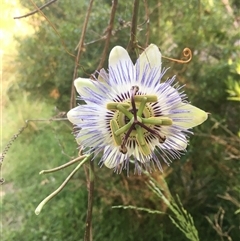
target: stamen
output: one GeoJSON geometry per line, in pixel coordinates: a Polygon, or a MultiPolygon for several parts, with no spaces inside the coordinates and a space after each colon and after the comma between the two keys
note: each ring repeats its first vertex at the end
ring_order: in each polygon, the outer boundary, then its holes
{"type": "Polygon", "coordinates": [[[168,126],[172,125],[172,119],[171,119],[167,117],[152,117],[148,118],[142,118],[142,123],[145,124],[160,125],[168,126]]]}
{"type": "Polygon", "coordinates": [[[118,110],[120,111],[129,118],[129,120],[133,118],[131,117],[135,116],[129,111],[122,106],[123,105],[118,104],[117,107],[118,110]]]}
{"type": "Polygon", "coordinates": [[[130,104],[125,102],[126,103],[116,102],[111,102],[106,104],[108,105],[106,106],[108,110],[116,110],[118,105],[120,105],[126,109],[130,108],[130,104]]]}
{"type": "Polygon", "coordinates": [[[143,97],[141,100],[141,102],[137,112],[137,116],[141,117],[143,113],[143,111],[147,102],[147,97],[143,97]]]}
{"type": "Polygon", "coordinates": [[[139,143],[141,146],[146,144],[146,139],[145,141],[143,130],[139,125],[138,125],[135,126],[137,133],[137,138],[139,142],[139,143]]]}
{"type": "Polygon", "coordinates": [[[150,155],[151,153],[151,151],[148,144],[147,143],[144,137],[143,129],[138,125],[135,126],[135,127],[137,131],[136,140],[138,142],[139,146],[140,147],[143,154],[146,155],[150,155]]]}
{"type": "Polygon", "coordinates": [[[152,102],[150,103],[155,102],[157,102],[158,98],[156,95],[135,95],[134,97],[134,101],[137,102],[141,102],[143,98],[147,98],[147,102],[152,102]]]}
{"type": "Polygon", "coordinates": [[[120,129],[119,128],[117,121],[114,119],[113,118],[110,122],[110,126],[113,137],[114,140],[116,145],[118,146],[121,145],[122,139],[121,141],[121,137],[120,135],[116,135],[116,131],[120,129]]]}

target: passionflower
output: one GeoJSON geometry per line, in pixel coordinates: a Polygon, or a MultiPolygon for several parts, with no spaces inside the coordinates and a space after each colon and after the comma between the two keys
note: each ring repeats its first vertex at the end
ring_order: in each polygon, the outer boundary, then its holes
{"type": "Polygon", "coordinates": [[[69,111],[67,115],[69,120],[75,125],[76,129],[75,133],[77,142],[84,147],[86,152],[98,154],[101,153],[100,163],[119,172],[123,169],[129,170],[129,163],[135,163],[135,171],[141,172],[142,168],[151,169],[155,166],[162,170],[160,159],[169,164],[172,159],[180,158],[181,154],[185,153],[188,142],[188,135],[192,133],[191,128],[200,124],[207,119],[207,113],[200,109],[189,104],[181,87],[174,83],[176,76],[168,79],[164,82],[161,82],[162,76],[166,73],[166,69],[161,70],[161,53],[156,45],[151,44],[141,54],[134,65],[130,58],[128,53],[124,48],[117,46],[111,50],[109,58],[109,74],[103,68],[99,73],[98,79],[77,78],[74,82],[76,89],[80,96],[79,99],[86,103],[76,107],[69,111]]]}

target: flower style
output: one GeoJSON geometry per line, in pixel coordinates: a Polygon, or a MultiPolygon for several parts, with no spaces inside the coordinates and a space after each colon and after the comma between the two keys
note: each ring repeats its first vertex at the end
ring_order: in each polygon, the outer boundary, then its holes
{"type": "Polygon", "coordinates": [[[129,162],[135,163],[135,171],[140,172],[142,166],[149,170],[156,165],[162,171],[160,159],[169,164],[172,159],[180,158],[181,154],[186,150],[188,134],[192,133],[189,129],[202,123],[207,119],[207,113],[200,109],[191,105],[187,102],[185,94],[177,84],[173,84],[175,76],[161,83],[161,79],[165,73],[167,69],[161,70],[161,53],[156,45],[150,44],[139,57],[134,65],[125,49],[119,46],[113,48],[110,53],[109,60],[109,74],[104,69],[100,70],[98,79],[95,80],[83,78],[76,79],[74,84],[81,98],[86,104],[80,105],[69,111],[67,115],[69,120],[77,127],[76,140],[81,146],[86,147],[88,152],[95,152],[95,155],[102,151],[104,152],[99,163],[105,164],[108,168],[113,168],[119,173],[123,169],[129,169],[129,162]]]}

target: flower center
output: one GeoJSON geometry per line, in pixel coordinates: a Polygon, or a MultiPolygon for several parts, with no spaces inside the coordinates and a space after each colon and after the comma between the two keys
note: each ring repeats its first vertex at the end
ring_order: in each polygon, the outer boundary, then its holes
{"type": "Polygon", "coordinates": [[[150,134],[154,136],[158,139],[160,143],[164,143],[167,137],[158,132],[153,126],[172,125],[172,121],[170,118],[161,116],[159,117],[155,117],[152,112],[151,103],[155,103],[158,99],[156,95],[137,95],[139,88],[138,86],[132,86],[131,91],[130,99],[126,100],[122,102],[112,102],[107,104],[107,109],[111,110],[115,112],[114,117],[110,122],[110,126],[113,138],[116,145],[119,146],[119,150],[124,154],[128,152],[126,145],[128,139],[136,141],[139,147],[142,154],[147,155],[151,154],[151,150],[146,140],[146,136],[150,135],[150,134]]]}

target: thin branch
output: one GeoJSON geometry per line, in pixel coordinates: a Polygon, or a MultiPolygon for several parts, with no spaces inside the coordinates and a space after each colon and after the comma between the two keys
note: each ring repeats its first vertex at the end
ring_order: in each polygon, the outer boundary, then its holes
{"type": "Polygon", "coordinates": [[[37,8],[37,9],[27,14],[21,16],[15,17],[13,18],[15,19],[19,19],[27,17],[32,15],[38,12],[48,6],[57,1],[58,0],[52,0],[42,6],[37,8]]]}
{"type": "Polygon", "coordinates": [[[146,33],[145,47],[147,47],[149,45],[150,29],[150,24],[149,13],[148,4],[147,0],[144,0],[145,11],[146,21],[147,26],[146,33]]]}
{"type": "Polygon", "coordinates": [[[77,77],[78,68],[78,64],[81,56],[82,50],[84,44],[84,40],[88,23],[90,15],[90,14],[94,0],[91,0],[89,4],[89,6],[86,15],[83,25],[82,31],[79,42],[77,46],[78,50],[77,55],[75,59],[75,65],[74,69],[72,85],[71,92],[70,109],[71,109],[76,106],[76,95],[74,85],[74,81],[77,77]]]}
{"type": "Polygon", "coordinates": [[[236,29],[239,27],[239,24],[237,20],[237,17],[234,16],[234,12],[231,6],[230,5],[229,0],[222,0],[222,2],[225,7],[227,12],[230,16],[234,18],[234,20],[233,24],[236,29]]]}
{"type": "Polygon", "coordinates": [[[95,40],[89,41],[91,42],[84,43],[84,46],[91,45],[89,44],[94,44],[94,43],[102,41],[106,39],[106,36],[103,36],[95,40]]]}
{"type": "Polygon", "coordinates": [[[230,226],[230,227],[227,231],[223,231],[223,222],[225,211],[222,207],[219,207],[217,214],[215,214],[213,219],[214,221],[214,222],[207,216],[204,217],[208,220],[208,221],[212,227],[217,233],[220,237],[222,241],[224,241],[224,237],[226,237],[228,241],[232,241],[232,239],[229,233],[234,227],[235,226],[230,226]]]}
{"type": "Polygon", "coordinates": [[[139,4],[139,0],[134,0],[134,4],[132,16],[131,25],[131,34],[129,43],[127,47],[128,52],[130,52],[134,50],[137,42],[136,40],[137,24],[138,16],[139,4]]]}
{"type": "Polygon", "coordinates": [[[216,123],[214,125],[212,128],[213,129],[219,126],[227,133],[231,136],[235,138],[237,136],[232,132],[219,121],[212,116],[211,116],[210,120],[216,123]]]}
{"type": "Polygon", "coordinates": [[[94,162],[92,161],[90,161],[89,168],[88,185],[88,204],[87,213],[86,224],[85,228],[84,241],[92,241],[92,214],[93,202],[94,184],[94,162]]]}
{"type": "MultiPolygon", "coordinates": [[[[75,55],[74,55],[68,51],[68,50],[64,41],[61,37],[58,31],[54,25],[46,16],[41,10],[34,2],[35,1],[31,0],[30,1],[32,4],[36,9],[36,10],[40,12],[40,13],[46,20],[52,28],[59,38],[62,46],[63,46],[64,49],[66,53],[72,57],[76,58],[75,57],[75,55]]],[[[81,67],[83,68],[82,65],[81,67]]]]}
{"type": "Polygon", "coordinates": [[[223,195],[218,194],[217,196],[223,199],[227,200],[231,202],[239,208],[240,208],[240,202],[235,198],[229,195],[231,194],[228,193],[226,193],[223,195]]]}
{"type": "Polygon", "coordinates": [[[114,22],[116,10],[117,8],[118,0],[113,0],[112,3],[111,13],[109,23],[106,32],[107,33],[106,36],[105,45],[102,53],[100,62],[97,68],[98,72],[103,66],[107,55],[107,53],[109,47],[110,39],[112,35],[112,33],[114,22]]]}
{"type": "Polygon", "coordinates": [[[156,5],[157,13],[157,18],[158,16],[157,23],[157,29],[161,29],[161,22],[162,18],[161,13],[161,7],[160,9],[161,4],[161,0],[158,0],[157,7],[156,5]]]}

